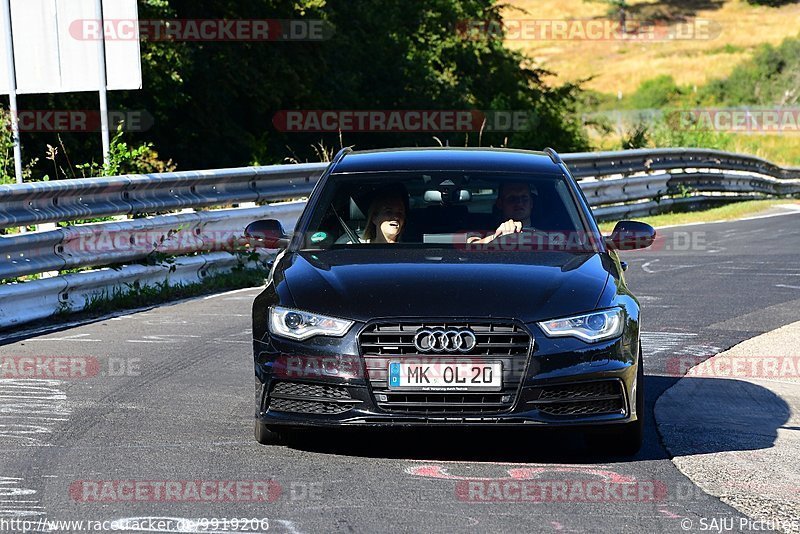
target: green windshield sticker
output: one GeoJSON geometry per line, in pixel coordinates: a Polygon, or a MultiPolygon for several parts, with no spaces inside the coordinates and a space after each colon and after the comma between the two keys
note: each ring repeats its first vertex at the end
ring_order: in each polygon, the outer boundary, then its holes
{"type": "Polygon", "coordinates": [[[327,237],[327,233],[323,232],[317,232],[311,236],[311,242],[314,243],[318,243],[324,241],[327,237]]]}

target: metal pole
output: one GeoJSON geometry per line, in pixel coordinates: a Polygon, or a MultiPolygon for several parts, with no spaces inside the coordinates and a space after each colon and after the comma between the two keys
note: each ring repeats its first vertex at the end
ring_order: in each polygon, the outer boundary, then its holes
{"type": "Polygon", "coordinates": [[[16,95],[16,79],[13,38],[11,20],[10,0],[2,0],[3,29],[6,41],[6,59],[8,76],[9,104],[14,151],[15,171],[17,183],[23,183],[21,144],[19,132],[19,124],[18,109],[16,95]]]}
{"type": "Polygon", "coordinates": [[[101,31],[100,39],[98,39],[98,55],[99,77],[100,86],[99,90],[100,102],[101,130],[103,149],[103,158],[105,165],[109,165],[110,141],[110,137],[108,117],[107,86],[106,59],[105,39],[103,9],[102,0],[96,0],[96,14],[100,25],[101,31]]]}

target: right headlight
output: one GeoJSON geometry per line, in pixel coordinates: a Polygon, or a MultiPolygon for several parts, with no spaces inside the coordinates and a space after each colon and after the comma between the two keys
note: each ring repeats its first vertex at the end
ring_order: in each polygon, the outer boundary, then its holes
{"type": "Polygon", "coordinates": [[[595,342],[620,336],[624,328],[624,312],[618,308],[570,317],[545,321],[537,323],[548,337],[563,337],[567,336],[576,337],[588,342],[595,342]]]}

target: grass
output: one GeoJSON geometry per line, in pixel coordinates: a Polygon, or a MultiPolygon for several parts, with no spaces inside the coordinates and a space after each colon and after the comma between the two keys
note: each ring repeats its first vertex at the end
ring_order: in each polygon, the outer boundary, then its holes
{"type": "MultiPolygon", "coordinates": [[[[236,269],[230,272],[212,275],[206,278],[201,283],[182,285],[169,285],[165,282],[150,286],[129,285],[124,289],[116,289],[110,294],[104,293],[88,300],[84,309],[78,314],[89,316],[103,315],[115,311],[140,308],[177,300],[209,294],[250,287],[257,287],[263,284],[269,271],[258,269],[236,269]]],[[[64,310],[60,315],[64,315],[70,310],[64,310]]]]}
{"type": "MultiPolygon", "coordinates": [[[[713,148],[736,153],[748,154],[762,158],[779,165],[791,167],[800,167],[800,133],[792,133],[785,134],[729,133],[729,140],[721,144],[715,144],[713,148]]],[[[620,150],[620,146],[624,132],[616,131],[603,135],[599,135],[596,131],[590,130],[589,135],[590,141],[597,150],[605,150],[609,151],[620,150]]],[[[652,147],[653,143],[648,143],[648,147],[652,147]]]]}
{"type": "MultiPolygon", "coordinates": [[[[631,0],[632,9],[628,20],[659,19],[674,22],[682,18],[713,21],[719,32],[711,38],[632,43],[618,40],[569,40],[543,41],[518,39],[506,41],[509,47],[522,51],[539,65],[554,72],[554,82],[572,82],[593,77],[584,87],[611,94],[631,94],[644,81],[660,74],[671,74],[679,85],[699,86],[711,79],[726,77],[736,65],[751,57],[754,49],[761,43],[779,44],[784,38],[797,36],[800,25],[800,3],[793,2],[780,7],[753,6],[742,0],[631,0]]],[[[547,20],[609,18],[606,4],[581,0],[510,0],[504,12],[505,20],[547,20]]]]}
{"type": "MultiPolygon", "coordinates": [[[[800,200],[786,199],[772,199],[768,200],[761,200],[737,202],[723,206],[701,211],[665,213],[659,215],[637,218],[635,219],[657,227],[661,227],[682,224],[707,222],[738,219],[760,213],[782,204],[793,204],[800,205],[800,200]]],[[[600,223],[600,228],[603,233],[611,233],[617,221],[600,223]]]]}
{"type": "Polygon", "coordinates": [[[731,146],[727,149],[733,152],[752,154],[778,164],[789,166],[800,166],[800,133],[788,133],[783,135],[736,134],[732,136],[731,146]]]}

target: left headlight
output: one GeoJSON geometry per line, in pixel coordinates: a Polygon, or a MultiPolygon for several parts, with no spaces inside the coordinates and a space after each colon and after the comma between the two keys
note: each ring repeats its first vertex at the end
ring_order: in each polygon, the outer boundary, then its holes
{"type": "Polygon", "coordinates": [[[354,323],[353,321],[345,320],[293,309],[276,306],[270,308],[269,328],[272,333],[295,340],[300,341],[319,335],[342,337],[354,323]]]}
{"type": "Polygon", "coordinates": [[[589,342],[594,342],[619,336],[624,328],[624,314],[621,308],[616,308],[573,317],[551,320],[538,323],[547,336],[556,337],[573,336],[589,342]]]}

